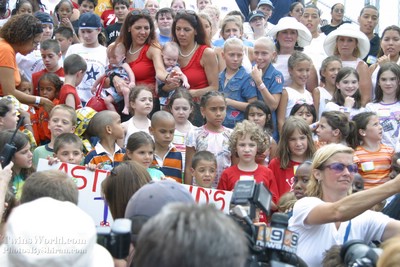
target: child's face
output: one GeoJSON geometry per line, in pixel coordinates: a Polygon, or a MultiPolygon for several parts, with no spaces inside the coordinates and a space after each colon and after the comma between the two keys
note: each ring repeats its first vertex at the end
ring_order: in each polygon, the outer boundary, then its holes
{"type": "Polygon", "coordinates": [[[215,161],[200,160],[197,164],[196,168],[191,168],[192,176],[193,176],[195,180],[197,185],[206,188],[211,188],[212,185],[216,177],[217,173],[216,171],[217,167],[215,161]]]}
{"type": "Polygon", "coordinates": [[[157,147],[164,148],[168,148],[168,147],[172,141],[174,136],[175,126],[175,121],[170,119],[166,119],[168,120],[160,120],[156,122],[154,127],[150,127],[150,131],[154,138],[155,143],[156,145],[156,149],[157,147]]]}
{"type": "Polygon", "coordinates": [[[94,12],[94,10],[95,6],[94,6],[93,2],[88,1],[84,0],[80,6],[79,7],[80,14],[82,14],[88,12],[94,12]]]}
{"type": "Polygon", "coordinates": [[[48,50],[40,49],[41,53],[41,56],[46,69],[50,72],[54,72],[58,70],[60,67],[58,63],[60,58],[60,55],[57,54],[53,51],[52,50],[48,50]]]}
{"type": "Polygon", "coordinates": [[[397,98],[396,95],[397,91],[400,90],[399,87],[399,79],[392,71],[388,70],[381,74],[378,81],[378,85],[379,85],[384,95],[391,96],[397,98]]]}
{"type": "Polygon", "coordinates": [[[305,86],[310,75],[311,67],[311,62],[307,60],[303,60],[295,64],[293,68],[289,68],[289,73],[292,79],[292,82],[297,85],[303,87],[305,86]]]}
{"type": "Polygon", "coordinates": [[[310,31],[312,33],[317,32],[320,21],[320,16],[319,18],[318,10],[310,7],[311,8],[305,8],[303,13],[300,19],[300,22],[306,26],[310,31]]]}
{"type": "Polygon", "coordinates": [[[316,128],[316,133],[320,142],[325,142],[329,143],[336,139],[338,133],[336,132],[340,131],[338,129],[334,130],[328,123],[326,118],[322,116],[320,120],[318,125],[319,125],[317,129],[316,128]]]}
{"type": "Polygon", "coordinates": [[[114,12],[118,20],[118,22],[122,22],[124,21],[126,17],[129,12],[129,10],[124,4],[118,3],[114,5],[114,12]]]}
{"type": "Polygon", "coordinates": [[[223,39],[225,40],[231,37],[241,38],[242,37],[242,33],[240,29],[236,24],[237,23],[231,22],[227,22],[225,26],[223,33],[222,31],[223,39]]]}
{"type": "Polygon", "coordinates": [[[243,57],[243,47],[236,45],[230,45],[225,48],[222,54],[226,64],[227,69],[236,70],[242,65],[243,57]]]}
{"type": "Polygon", "coordinates": [[[355,174],[354,175],[354,179],[352,185],[352,193],[355,193],[364,190],[364,181],[361,175],[357,173],[355,174]]]}
{"type": "Polygon", "coordinates": [[[265,113],[260,109],[255,107],[251,107],[249,110],[248,115],[248,120],[253,122],[255,123],[263,129],[264,129],[267,119],[267,117],[265,113]]]}
{"type": "Polygon", "coordinates": [[[124,50],[117,47],[117,48],[114,49],[113,52],[108,53],[109,63],[112,64],[120,64],[123,60],[125,58],[125,54],[124,50]]]}
{"type": "Polygon", "coordinates": [[[343,97],[345,98],[348,96],[352,97],[357,91],[359,87],[359,82],[357,78],[354,74],[350,74],[338,82],[340,83],[336,83],[336,87],[341,90],[340,91],[343,97]]]}
{"type": "Polygon", "coordinates": [[[6,113],[4,117],[0,117],[1,126],[1,130],[12,130],[16,129],[18,118],[17,113],[13,105],[9,105],[8,108],[9,106],[10,111],[6,113]]]}
{"type": "Polygon", "coordinates": [[[75,127],[72,123],[72,119],[70,114],[61,109],[58,109],[53,112],[52,116],[49,121],[48,127],[50,131],[53,138],[57,137],[58,136],[63,133],[73,133],[75,129],[75,127]]]}
{"type": "Polygon", "coordinates": [[[251,136],[248,134],[244,135],[246,136],[240,138],[237,140],[236,151],[238,155],[240,162],[247,163],[253,163],[255,162],[255,158],[257,154],[257,144],[255,141],[251,140],[251,136]]]}
{"type": "Polygon", "coordinates": [[[61,52],[64,53],[66,52],[72,43],[72,38],[68,39],[63,36],[62,34],[58,33],[55,34],[55,38],[59,43],[61,48],[61,52]]]}
{"type": "Polygon", "coordinates": [[[31,14],[33,13],[32,9],[32,5],[30,3],[26,2],[23,4],[22,4],[17,12],[17,14],[31,14]]]}
{"type": "Polygon", "coordinates": [[[137,115],[139,114],[147,116],[152,111],[153,107],[153,97],[151,92],[147,90],[142,90],[137,96],[135,100],[130,102],[131,107],[134,111],[134,114],[137,115]]]}
{"type": "Polygon", "coordinates": [[[366,129],[364,130],[360,130],[358,131],[362,134],[363,138],[365,137],[369,140],[373,142],[378,142],[380,143],[382,139],[382,127],[379,121],[379,117],[377,116],[371,116],[366,126],[366,129]]]}
{"type": "Polygon", "coordinates": [[[113,118],[113,122],[111,125],[111,133],[113,137],[117,140],[119,139],[123,139],[124,137],[124,130],[121,123],[121,118],[119,114],[115,112],[114,111],[113,118]]]}
{"type": "Polygon", "coordinates": [[[312,113],[310,112],[306,106],[301,106],[294,115],[303,118],[307,123],[307,124],[311,125],[313,122],[313,118],[314,120],[312,113]]]}
{"type": "Polygon", "coordinates": [[[152,144],[141,145],[137,150],[131,151],[127,149],[126,153],[129,159],[138,163],[142,165],[146,168],[149,168],[153,160],[154,154],[153,148],[152,144]]]}
{"type": "Polygon", "coordinates": [[[183,98],[178,98],[174,100],[174,101],[171,108],[171,112],[174,117],[175,121],[179,124],[183,124],[186,123],[193,109],[190,105],[189,101],[187,99],[183,98]]]}
{"type": "Polygon", "coordinates": [[[174,49],[165,49],[163,52],[163,61],[166,68],[171,67],[175,67],[178,60],[179,54],[178,56],[178,51],[174,49]]]}
{"type": "Polygon", "coordinates": [[[27,81],[22,81],[18,87],[17,90],[29,95],[33,94],[32,93],[32,83],[31,83],[27,81]]]}
{"type": "Polygon", "coordinates": [[[79,34],[81,37],[83,41],[83,44],[87,47],[96,47],[98,44],[98,34],[100,33],[100,29],[79,29],[79,34]]]}
{"type": "Polygon", "coordinates": [[[400,175],[400,166],[398,162],[399,156],[398,158],[396,154],[395,154],[392,159],[392,170],[389,176],[390,179],[394,179],[399,173],[400,175]]]}
{"type": "Polygon", "coordinates": [[[62,162],[73,164],[80,165],[83,159],[84,154],[83,156],[82,148],[80,144],[70,143],[64,143],[54,155],[56,157],[62,162]]]}
{"type": "Polygon", "coordinates": [[[33,155],[30,149],[31,147],[29,143],[27,143],[23,148],[15,153],[12,159],[13,163],[14,163],[14,167],[21,169],[31,168],[32,166],[32,161],[33,155]]]}
{"type": "Polygon", "coordinates": [[[299,131],[297,128],[292,134],[289,139],[288,142],[289,150],[291,154],[291,158],[303,158],[306,152],[308,147],[307,140],[307,136],[299,131]]]}
{"type": "Polygon", "coordinates": [[[57,12],[60,18],[60,20],[64,18],[69,19],[71,18],[73,11],[70,4],[63,2],[59,7],[58,12],[57,12]]]}
{"type": "Polygon", "coordinates": [[[256,63],[258,68],[264,70],[270,65],[271,61],[275,58],[276,54],[276,53],[272,48],[265,44],[258,42],[257,42],[254,47],[254,55],[256,63]]]}
{"type": "Polygon", "coordinates": [[[294,176],[294,193],[297,199],[304,197],[304,196],[308,182],[310,178],[311,172],[311,165],[307,164],[303,164],[299,167],[298,167],[294,176]]]}
{"type": "Polygon", "coordinates": [[[42,41],[47,40],[52,38],[53,34],[54,27],[53,24],[42,24],[43,34],[41,40],[42,41]]]}
{"type": "Polygon", "coordinates": [[[328,62],[326,69],[321,72],[321,75],[326,78],[325,79],[326,83],[334,86],[337,74],[342,67],[341,63],[338,61],[333,61],[329,63],[328,62]]]}
{"type": "Polygon", "coordinates": [[[38,85],[39,89],[40,96],[43,97],[44,97],[52,101],[55,99],[57,94],[56,89],[54,85],[51,81],[42,79],[38,85]]]}
{"type": "Polygon", "coordinates": [[[207,122],[207,126],[214,128],[211,130],[215,130],[220,128],[224,119],[225,119],[226,115],[226,103],[223,97],[221,96],[212,96],[214,97],[210,97],[205,105],[205,107],[201,107],[201,110],[202,116],[206,118],[207,122]]]}

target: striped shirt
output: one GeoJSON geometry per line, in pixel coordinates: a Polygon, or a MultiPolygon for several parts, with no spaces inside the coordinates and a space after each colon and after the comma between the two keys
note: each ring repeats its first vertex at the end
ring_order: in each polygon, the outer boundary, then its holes
{"type": "Polygon", "coordinates": [[[125,149],[121,148],[116,144],[115,145],[114,153],[112,154],[105,150],[103,146],[98,142],[93,150],[92,150],[86,155],[84,163],[85,165],[90,163],[91,164],[97,164],[95,165],[101,164],[100,168],[98,169],[101,169],[109,171],[113,169],[115,167],[121,162],[122,162],[125,154],[125,149]]]}
{"type": "Polygon", "coordinates": [[[165,155],[163,159],[157,155],[155,153],[151,168],[152,167],[153,167],[158,169],[163,172],[166,177],[172,178],[177,181],[177,182],[182,183],[182,154],[176,148],[176,147],[171,144],[169,148],[169,150],[165,155]]]}
{"type": "Polygon", "coordinates": [[[391,167],[392,157],[394,154],[394,149],[388,146],[381,144],[379,151],[369,151],[361,146],[356,147],[355,152],[354,160],[358,166],[358,170],[359,174],[363,177],[364,183],[364,188],[367,189],[374,187],[389,181],[389,175],[391,171],[391,167]]]}

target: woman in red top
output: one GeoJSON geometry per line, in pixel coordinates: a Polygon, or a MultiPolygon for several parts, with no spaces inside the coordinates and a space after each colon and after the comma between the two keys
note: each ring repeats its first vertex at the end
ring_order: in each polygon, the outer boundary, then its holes
{"type": "MultiPolygon", "coordinates": [[[[176,14],[172,27],[172,32],[173,40],[179,44],[179,57],[178,62],[180,65],[182,72],[187,76],[190,87],[189,92],[195,100],[193,125],[200,126],[203,124],[203,120],[201,116],[199,105],[200,98],[209,91],[218,90],[218,70],[216,56],[215,52],[211,48],[206,45],[206,35],[201,20],[195,12],[188,10],[182,10],[176,14]]],[[[173,90],[175,88],[167,88],[169,89],[163,88],[167,91],[173,90]]]]}
{"type": "MultiPolygon", "coordinates": [[[[127,51],[126,56],[126,61],[130,66],[135,75],[137,86],[139,84],[148,86],[151,90],[153,94],[154,100],[157,100],[154,106],[159,108],[159,104],[158,99],[155,98],[156,94],[155,86],[157,77],[160,81],[165,81],[167,77],[167,73],[164,67],[161,55],[161,48],[157,41],[155,33],[155,27],[153,22],[147,9],[135,10],[129,13],[128,14],[121,28],[120,35],[116,42],[118,43],[122,43],[127,51]]],[[[128,86],[126,82],[120,77],[113,77],[113,82],[114,86],[118,91],[123,86],[128,86]]]]}

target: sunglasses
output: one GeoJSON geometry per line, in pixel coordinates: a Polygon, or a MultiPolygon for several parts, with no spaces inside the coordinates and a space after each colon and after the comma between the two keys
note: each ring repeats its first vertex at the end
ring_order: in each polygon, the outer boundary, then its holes
{"type": "Polygon", "coordinates": [[[329,168],[329,169],[334,171],[338,173],[339,173],[343,172],[346,167],[348,171],[353,174],[358,172],[358,168],[357,164],[354,164],[346,165],[342,163],[331,163],[333,164],[326,165],[322,167],[322,169],[329,168]]]}
{"type": "Polygon", "coordinates": [[[132,11],[131,14],[134,15],[150,15],[150,13],[148,9],[136,9],[132,11]]]}
{"type": "Polygon", "coordinates": [[[334,9],[334,12],[337,13],[344,13],[344,9],[334,9]]]}

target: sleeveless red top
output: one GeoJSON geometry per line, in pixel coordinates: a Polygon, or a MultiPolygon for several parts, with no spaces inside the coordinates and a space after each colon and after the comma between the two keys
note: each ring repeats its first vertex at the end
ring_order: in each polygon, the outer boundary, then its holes
{"type": "Polygon", "coordinates": [[[156,71],[155,70],[154,66],[153,61],[149,59],[146,55],[147,52],[150,47],[150,45],[146,44],[141,51],[138,58],[132,62],[128,63],[134,73],[137,85],[145,85],[149,87],[152,91],[153,92],[153,96],[155,96],[156,71]]]}
{"type": "Polygon", "coordinates": [[[201,67],[200,61],[204,52],[204,51],[208,46],[204,45],[200,45],[200,46],[194,54],[191,59],[187,65],[187,66],[181,68],[182,72],[187,76],[189,84],[190,84],[190,89],[200,89],[209,86],[206,74],[204,69],[202,65],[201,67]]]}

